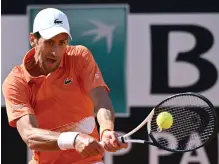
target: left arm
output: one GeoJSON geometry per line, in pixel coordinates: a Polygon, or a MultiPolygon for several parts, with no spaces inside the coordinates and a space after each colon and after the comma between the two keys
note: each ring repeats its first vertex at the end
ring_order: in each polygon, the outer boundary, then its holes
{"type": "Polygon", "coordinates": [[[114,131],[114,121],[115,119],[114,112],[113,108],[112,103],[106,90],[105,87],[99,87],[92,89],[89,93],[89,95],[93,102],[94,103],[97,115],[97,120],[100,126],[100,140],[102,137],[103,132],[107,130],[114,131]]]}
{"type": "Polygon", "coordinates": [[[100,139],[103,143],[104,149],[110,152],[114,152],[122,148],[127,148],[128,145],[119,143],[118,139],[118,135],[114,130],[114,118],[115,120],[114,113],[112,103],[107,92],[105,87],[96,87],[89,92],[89,95],[93,102],[96,110],[97,116],[97,120],[100,126],[100,139]]]}
{"type": "Polygon", "coordinates": [[[108,93],[109,89],[105,83],[100,70],[94,59],[94,58],[91,53],[86,47],[82,46],[81,46],[77,48],[80,49],[80,55],[78,56],[77,67],[78,73],[84,89],[88,94],[91,99],[92,100],[96,110],[97,116],[97,120],[100,126],[100,139],[104,144],[104,149],[108,151],[115,151],[128,146],[123,144],[118,143],[118,138],[117,140],[118,135],[114,130],[114,113],[112,103],[109,97],[108,93]]]}
{"type": "Polygon", "coordinates": [[[80,46],[81,53],[78,58],[79,61],[77,62],[78,64],[77,66],[79,74],[80,79],[81,79],[84,90],[87,92],[93,102],[94,105],[96,110],[97,115],[97,119],[100,126],[100,138],[105,130],[114,130],[114,114],[113,110],[112,103],[108,95],[108,93],[109,89],[105,83],[100,70],[97,64],[96,63],[94,58],[90,51],[85,47],[84,46],[80,46]]]}

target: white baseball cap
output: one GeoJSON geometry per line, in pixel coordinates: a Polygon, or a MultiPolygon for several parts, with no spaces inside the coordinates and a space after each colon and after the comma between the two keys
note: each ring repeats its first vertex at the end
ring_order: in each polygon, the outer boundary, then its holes
{"type": "Polygon", "coordinates": [[[41,10],[36,16],[34,20],[33,27],[33,33],[38,32],[39,32],[43,39],[49,39],[61,33],[67,33],[72,40],[72,38],[70,32],[70,28],[67,16],[61,11],[57,9],[53,8],[48,8],[41,10]]]}

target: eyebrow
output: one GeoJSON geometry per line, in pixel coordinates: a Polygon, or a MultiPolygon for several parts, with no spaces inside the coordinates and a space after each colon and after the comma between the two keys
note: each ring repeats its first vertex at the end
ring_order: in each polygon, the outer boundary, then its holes
{"type": "Polygon", "coordinates": [[[59,41],[67,41],[69,39],[67,38],[65,39],[59,41]]]}

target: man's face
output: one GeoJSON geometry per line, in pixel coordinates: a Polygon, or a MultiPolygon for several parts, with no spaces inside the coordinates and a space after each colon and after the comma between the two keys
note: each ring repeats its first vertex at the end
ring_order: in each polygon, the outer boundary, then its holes
{"type": "Polygon", "coordinates": [[[64,33],[62,33],[57,35],[52,38],[47,40],[42,38],[42,37],[39,39],[38,40],[34,38],[33,40],[35,49],[35,57],[34,55],[37,64],[38,64],[41,70],[39,70],[45,73],[43,74],[47,74],[56,70],[57,69],[66,50],[67,45],[68,41],[68,34],[64,33]]]}

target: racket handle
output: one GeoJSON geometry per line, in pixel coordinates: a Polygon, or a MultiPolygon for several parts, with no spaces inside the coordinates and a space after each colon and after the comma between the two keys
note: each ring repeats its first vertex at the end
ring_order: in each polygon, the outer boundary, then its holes
{"type": "MultiPolygon", "coordinates": [[[[118,137],[118,141],[121,143],[125,143],[125,141],[123,137],[121,136],[122,137],[118,137]]],[[[99,143],[103,148],[104,143],[103,145],[103,141],[100,141],[99,143]]]]}
{"type": "Polygon", "coordinates": [[[118,136],[118,141],[121,143],[125,143],[125,141],[123,137],[121,135],[119,138],[118,136]]]}

